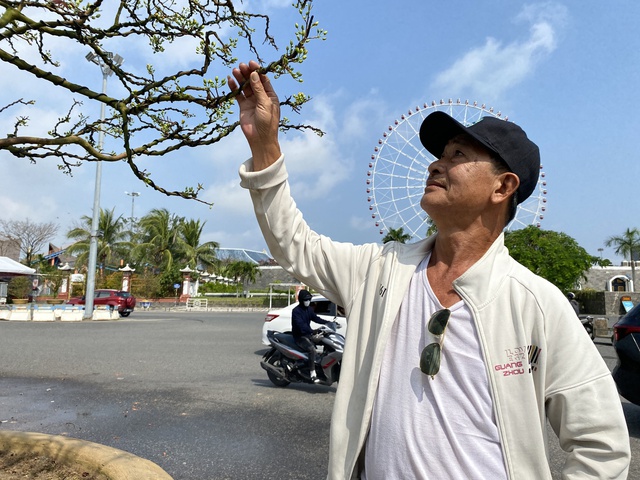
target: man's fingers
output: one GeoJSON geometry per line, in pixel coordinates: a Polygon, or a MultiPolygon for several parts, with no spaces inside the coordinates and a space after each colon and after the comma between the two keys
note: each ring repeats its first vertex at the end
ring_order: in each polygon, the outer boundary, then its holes
{"type": "Polygon", "coordinates": [[[232,76],[228,76],[228,84],[231,90],[237,92],[236,100],[240,102],[257,94],[262,99],[275,95],[274,89],[266,75],[257,73],[260,67],[256,61],[250,61],[248,65],[244,63],[240,63],[236,68],[232,69],[232,76]]]}
{"type": "Polygon", "coordinates": [[[268,76],[264,74],[260,74],[261,86],[262,84],[263,89],[267,94],[271,94],[271,93],[275,94],[275,91],[272,85],[268,76]]]}
{"type": "Polygon", "coordinates": [[[244,63],[240,63],[238,68],[242,74],[245,78],[249,78],[250,73],[256,68],[251,68],[251,66],[252,62],[249,62],[249,65],[248,65],[244,63]]]}
{"type": "Polygon", "coordinates": [[[242,106],[242,103],[246,100],[244,96],[241,92],[238,91],[239,87],[238,83],[230,76],[227,77],[228,85],[229,87],[231,92],[237,92],[236,96],[235,94],[235,99],[239,106],[242,106]]]}
{"type": "Polygon", "coordinates": [[[250,85],[252,90],[258,95],[264,94],[265,89],[263,84],[262,83],[260,76],[258,73],[254,71],[250,75],[250,85]]]}
{"type": "Polygon", "coordinates": [[[235,78],[238,83],[238,84],[242,84],[245,80],[245,78],[243,74],[241,69],[238,67],[232,69],[232,74],[235,78]]]}
{"type": "MultiPolygon", "coordinates": [[[[250,80],[245,88],[245,96],[249,96],[254,93],[253,88],[258,86],[260,84],[260,80],[256,81],[251,81],[252,74],[260,69],[260,65],[256,61],[251,60],[248,65],[243,63],[239,64],[239,69],[244,79],[250,80]]],[[[259,86],[262,87],[262,85],[259,86]]]]}
{"type": "Polygon", "coordinates": [[[237,83],[234,87],[234,90],[242,89],[242,92],[246,98],[253,94],[250,84],[247,80],[251,72],[251,71],[247,65],[242,62],[238,67],[233,69],[232,73],[237,83]]]}
{"type": "Polygon", "coordinates": [[[238,85],[232,76],[228,75],[227,78],[227,83],[229,88],[232,92],[238,89],[238,85]]]}

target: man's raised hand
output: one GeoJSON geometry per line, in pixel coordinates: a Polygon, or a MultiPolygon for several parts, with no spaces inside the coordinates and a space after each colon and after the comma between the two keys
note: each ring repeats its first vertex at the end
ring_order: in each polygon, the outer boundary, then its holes
{"type": "Polygon", "coordinates": [[[228,77],[229,86],[233,92],[241,89],[236,96],[240,111],[240,125],[252,151],[254,171],[262,170],[276,161],[281,155],[278,139],[278,131],[280,119],[280,111],[279,100],[267,76],[258,72],[260,65],[254,61],[250,61],[248,65],[243,63],[232,70],[233,77],[228,77]]]}

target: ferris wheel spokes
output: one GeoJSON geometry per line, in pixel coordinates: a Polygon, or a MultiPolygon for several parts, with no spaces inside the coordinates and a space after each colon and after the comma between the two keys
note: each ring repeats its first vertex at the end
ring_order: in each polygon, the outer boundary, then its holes
{"type": "MultiPolygon", "coordinates": [[[[508,121],[508,117],[502,117],[501,111],[495,112],[492,107],[487,108],[485,104],[456,101],[449,99],[447,103],[442,100],[410,110],[389,126],[376,146],[369,165],[367,188],[369,207],[376,225],[382,234],[387,230],[401,228],[415,239],[424,238],[428,230],[429,217],[420,207],[420,200],[424,192],[429,166],[435,159],[423,147],[419,138],[419,129],[425,117],[434,111],[443,111],[466,126],[475,123],[485,116],[493,116],[508,121]]],[[[546,182],[544,172],[541,172],[537,188],[533,195],[518,207],[514,220],[508,225],[507,229],[514,229],[529,225],[540,225],[545,209],[546,182]]]]}

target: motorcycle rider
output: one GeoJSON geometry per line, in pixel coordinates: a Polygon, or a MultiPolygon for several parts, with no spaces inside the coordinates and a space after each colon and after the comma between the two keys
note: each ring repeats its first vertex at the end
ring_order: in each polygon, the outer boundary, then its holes
{"type": "Polygon", "coordinates": [[[579,304],[575,297],[575,295],[573,292],[569,292],[567,296],[567,297],[577,316],[579,316],[580,312],[580,309],[579,304]]]}
{"type": "Polygon", "coordinates": [[[314,332],[310,325],[311,321],[322,324],[327,324],[328,322],[318,316],[310,305],[312,297],[309,291],[302,289],[298,295],[299,305],[294,308],[292,312],[292,332],[295,342],[302,350],[307,352],[310,378],[313,383],[319,383],[316,373],[315,366],[315,358],[316,350],[314,338],[314,332]]]}

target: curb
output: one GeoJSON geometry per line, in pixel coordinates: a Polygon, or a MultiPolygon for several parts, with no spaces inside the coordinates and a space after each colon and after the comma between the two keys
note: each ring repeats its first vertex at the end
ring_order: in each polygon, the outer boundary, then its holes
{"type": "MultiPolygon", "coordinates": [[[[78,315],[74,318],[61,318],[61,316],[55,316],[52,312],[46,319],[41,316],[38,318],[29,318],[28,312],[25,309],[21,318],[12,318],[10,310],[0,311],[0,321],[14,322],[45,323],[76,323],[96,321],[112,321],[125,322],[129,320],[137,320],[138,318],[112,316],[108,313],[104,314],[103,311],[89,319],[85,319],[78,315]]],[[[193,313],[214,312],[218,313],[231,312],[245,312],[264,313],[269,311],[269,308],[261,307],[192,307],[188,308],[184,307],[151,307],[153,308],[141,310],[141,312],[151,313],[156,312],[164,313],[168,312],[177,314],[195,312],[193,313]]],[[[76,312],[81,314],[81,311],[76,312]]]]}
{"type": "Polygon", "coordinates": [[[16,454],[37,453],[53,458],[59,463],[68,465],[73,464],[78,464],[92,473],[101,473],[114,480],[174,480],[164,470],[154,463],[125,451],[95,443],[69,437],[31,432],[9,431],[0,431],[0,451],[10,451],[16,454]]]}

